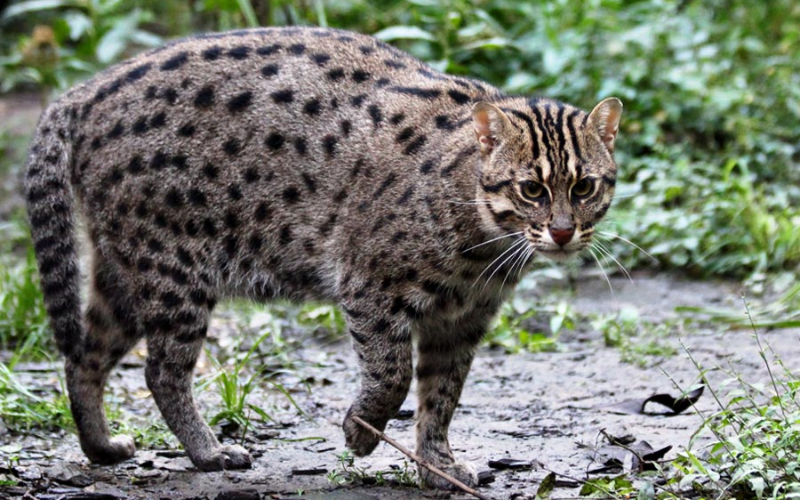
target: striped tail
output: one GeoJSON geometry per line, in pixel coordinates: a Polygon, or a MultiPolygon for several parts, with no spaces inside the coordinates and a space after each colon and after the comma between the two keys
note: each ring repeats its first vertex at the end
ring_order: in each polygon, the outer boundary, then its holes
{"type": "Polygon", "coordinates": [[[52,106],[43,113],[30,147],[24,181],[25,195],[34,248],[39,268],[44,299],[53,332],[59,349],[67,358],[78,361],[82,352],[82,330],[78,250],[76,244],[75,225],[73,208],[74,198],[70,180],[72,150],[66,134],[69,117],[65,110],[52,106]]]}

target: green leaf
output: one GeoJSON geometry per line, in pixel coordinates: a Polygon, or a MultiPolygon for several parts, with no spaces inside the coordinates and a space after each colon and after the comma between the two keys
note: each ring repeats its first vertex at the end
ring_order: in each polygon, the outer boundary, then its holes
{"type": "Polygon", "coordinates": [[[80,7],[83,3],[76,0],[30,0],[32,1],[23,2],[12,5],[5,9],[2,19],[4,20],[23,14],[25,14],[65,7],[80,7]]]}
{"type": "Polygon", "coordinates": [[[428,41],[435,41],[435,37],[429,33],[417,27],[411,26],[391,26],[378,32],[373,35],[377,38],[384,41],[391,41],[401,39],[423,40],[428,41]]]}
{"type": "Polygon", "coordinates": [[[556,473],[551,472],[543,479],[539,486],[535,495],[535,500],[541,500],[548,499],[554,488],[556,483],[556,473]]]}

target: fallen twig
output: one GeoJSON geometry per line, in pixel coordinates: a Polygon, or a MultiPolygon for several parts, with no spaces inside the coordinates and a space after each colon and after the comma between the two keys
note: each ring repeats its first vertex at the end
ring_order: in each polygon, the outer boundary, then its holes
{"type": "Polygon", "coordinates": [[[352,419],[357,423],[366,429],[375,434],[382,440],[386,442],[401,452],[422,467],[446,480],[459,489],[481,500],[491,500],[491,499],[468,486],[457,479],[435,467],[412,452],[359,417],[353,415],[352,419]]]}

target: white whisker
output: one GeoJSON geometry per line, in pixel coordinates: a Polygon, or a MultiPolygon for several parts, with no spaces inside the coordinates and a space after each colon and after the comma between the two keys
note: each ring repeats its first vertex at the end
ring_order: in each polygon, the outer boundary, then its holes
{"type": "Polygon", "coordinates": [[[616,234],[604,231],[595,231],[595,233],[606,237],[607,240],[614,238],[618,239],[629,244],[642,252],[656,263],[660,262],[649,253],[642,248],[640,246],[625,238],[616,234]]]}
{"type": "Polygon", "coordinates": [[[506,275],[503,280],[501,284],[501,288],[502,288],[517,264],[525,254],[529,247],[521,246],[515,253],[516,257],[512,261],[511,265],[508,269],[506,275]]]}
{"type": "Polygon", "coordinates": [[[495,274],[511,259],[520,251],[525,248],[519,244],[527,242],[526,238],[521,238],[519,242],[515,243],[516,250],[506,258],[503,262],[499,264],[489,276],[486,281],[483,288],[485,288],[492,279],[495,274]]]}
{"type": "Polygon", "coordinates": [[[506,238],[523,234],[523,231],[519,231],[519,232],[502,235],[482,243],[478,244],[467,249],[461,252],[465,253],[470,251],[481,246],[506,238]]]}
{"type": "Polygon", "coordinates": [[[502,253],[493,261],[488,265],[485,268],[475,280],[472,285],[473,288],[482,276],[498,261],[506,254],[510,251],[516,247],[521,243],[523,243],[527,240],[523,237],[514,243],[507,249],[502,253]]]}
{"type": "Polygon", "coordinates": [[[605,256],[606,260],[611,259],[623,272],[627,277],[632,284],[634,283],[633,279],[626,268],[611,254],[610,250],[603,245],[597,241],[591,242],[595,247],[601,254],[605,256]]]}
{"type": "Polygon", "coordinates": [[[587,248],[597,264],[601,271],[608,285],[613,298],[616,300],[616,297],[610,280],[605,270],[591,247],[587,248]]]}

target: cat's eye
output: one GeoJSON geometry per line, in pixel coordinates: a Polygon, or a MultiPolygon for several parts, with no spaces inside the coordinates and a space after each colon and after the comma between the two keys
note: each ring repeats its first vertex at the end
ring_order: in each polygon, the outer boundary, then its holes
{"type": "Polygon", "coordinates": [[[543,185],[539,183],[532,181],[526,181],[521,184],[521,191],[524,197],[529,200],[538,200],[546,195],[546,191],[543,185]]]}
{"type": "Polygon", "coordinates": [[[591,194],[593,190],[593,183],[589,178],[584,178],[574,185],[572,189],[572,193],[573,197],[580,198],[585,197],[591,194]]]}

